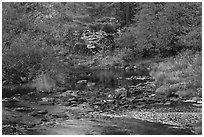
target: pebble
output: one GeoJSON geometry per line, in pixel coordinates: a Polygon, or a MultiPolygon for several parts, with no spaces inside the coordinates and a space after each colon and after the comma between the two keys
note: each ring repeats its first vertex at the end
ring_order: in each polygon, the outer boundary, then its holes
{"type": "Polygon", "coordinates": [[[172,102],[167,101],[169,102],[167,102],[163,104],[167,106],[172,104],[170,103],[172,102]]]}

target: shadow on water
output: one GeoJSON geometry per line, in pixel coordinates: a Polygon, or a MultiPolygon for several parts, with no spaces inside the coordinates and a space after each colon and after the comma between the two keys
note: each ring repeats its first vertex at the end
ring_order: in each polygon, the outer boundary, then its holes
{"type": "MultiPolygon", "coordinates": [[[[85,69],[87,70],[74,70],[68,74],[66,74],[66,81],[64,85],[67,89],[71,90],[75,90],[82,89],[80,90],[86,89],[88,84],[86,83],[94,83],[94,88],[107,88],[114,89],[120,87],[126,87],[132,85],[136,85],[140,83],[141,82],[146,82],[144,81],[132,79],[127,80],[126,78],[128,78],[132,76],[148,76],[148,72],[149,73],[146,69],[137,71],[127,71],[114,69],[108,70],[91,70],[85,69]],[[77,85],[76,83],[81,80],[87,80],[87,82],[83,85],[77,85]]],[[[3,98],[8,97],[10,97],[16,94],[27,94],[27,93],[35,91],[36,88],[47,88],[49,85],[53,85],[53,82],[50,84],[46,81],[49,81],[49,78],[44,78],[43,80],[45,81],[44,83],[40,82],[42,81],[41,79],[37,84],[35,83],[33,88],[31,84],[23,85],[15,85],[3,86],[2,90],[2,94],[3,98]]]]}
{"type": "MultiPolygon", "coordinates": [[[[95,83],[95,87],[100,88],[109,88],[114,89],[120,87],[126,87],[132,85],[136,85],[142,82],[145,82],[145,80],[131,79],[126,79],[129,78],[132,76],[149,76],[149,71],[145,69],[143,70],[133,71],[127,71],[116,69],[112,69],[110,70],[77,70],[71,74],[70,73],[70,77],[66,80],[70,82],[69,87],[71,89],[83,89],[83,86],[82,88],[75,84],[78,81],[83,80],[87,80],[87,82],[95,83]]],[[[85,86],[87,86],[86,84],[85,86]]]]}
{"type": "Polygon", "coordinates": [[[194,134],[189,130],[185,129],[178,129],[168,126],[170,125],[166,125],[159,123],[154,123],[146,121],[134,119],[135,118],[114,118],[109,121],[111,121],[113,125],[118,125],[116,126],[107,126],[103,127],[102,134],[103,135],[190,135],[194,134]]]}

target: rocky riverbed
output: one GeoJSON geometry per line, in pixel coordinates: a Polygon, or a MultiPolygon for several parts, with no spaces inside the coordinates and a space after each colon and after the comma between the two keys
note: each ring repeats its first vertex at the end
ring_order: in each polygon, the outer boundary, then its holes
{"type": "Polygon", "coordinates": [[[122,134],[126,135],[147,134],[151,135],[156,134],[172,135],[177,134],[189,135],[192,134],[201,134],[202,120],[202,106],[201,102],[190,100],[182,100],[177,98],[161,99],[156,98],[154,93],[153,82],[148,75],[141,75],[125,73],[122,75],[115,73],[110,77],[112,72],[110,73],[106,71],[105,74],[97,72],[93,73],[88,72],[86,77],[82,77],[73,82],[75,88],[59,90],[54,92],[39,92],[33,91],[23,95],[21,94],[16,94],[7,98],[3,98],[3,104],[2,127],[3,134],[84,134],[101,135],[111,134],[118,135],[122,134]]]}

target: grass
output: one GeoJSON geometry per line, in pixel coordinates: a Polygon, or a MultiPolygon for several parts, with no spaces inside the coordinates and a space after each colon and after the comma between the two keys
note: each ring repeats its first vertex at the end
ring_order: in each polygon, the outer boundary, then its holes
{"type": "Polygon", "coordinates": [[[178,96],[182,98],[201,97],[202,95],[201,88],[202,90],[202,54],[199,52],[194,53],[191,51],[187,51],[180,54],[175,57],[172,57],[167,59],[163,62],[159,63],[156,63],[153,67],[152,72],[151,70],[150,75],[155,79],[155,83],[157,90],[156,89],[156,94],[165,97],[167,97],[173,94],[178,96]]]}

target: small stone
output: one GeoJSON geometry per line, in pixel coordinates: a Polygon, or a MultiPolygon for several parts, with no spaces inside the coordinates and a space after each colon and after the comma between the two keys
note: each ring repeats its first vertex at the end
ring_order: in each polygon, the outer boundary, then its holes
{"type": "Polygon", "coordinates": [[[166,105],[166,106],[171,104],[171,102],[167,102],[163,104],[166,105]]]}
{"type": "Polygon", "coordinates": [[[25,111],[28,109],[24,107],[20,107],[15,109],[17,111],[22,111],[20,112],[25,111]]]}
{"type": "Polygon", "coordinates": [[[185,100],[182,102],[189,103],[195,103],[197,101],[193,100],[185,100]]]}
{"type": "Polygon", "coordinates": [[[202,101],[197,101],[197,103],[202,104],[202,101]]]}
{"type": "Polygon", "coordinates": [[[34,111],[29,114],[32,116],[37,116],[38,114],[38,112],[36,111],[34,111]]]}
{"type": "Polygon", "coordinates": [[[192,106],[198,107],[202,107],[202,104],[192,104],[192,106]]]}
{"type": "Polygon", "coordinates": [[[97,83],[88,82],[87,85],[89,87],[97,85],[95,84],[97,83]]]}
{"type": "Polygon", "coordinates": [[[76,98],[71,98],[67,100],[69,101],[67,102],[73,102],[74,101],[75,102],[79,100],[76,98]]]}
{"type": "Polygon", "coordinates": [[[62,105],[66,106],[70,106],[72,104],[70,102],[66,102],[62,105]]]}
{"type": "Polygon", "coordinates": [[[26,123],[27,127],[30,128],[34,127],[36,124],[34,123],[26,123]]]}
{"type": "Polygon", "coordinates": [[[76,104],[71,104],[72,107],[76,107],[78,105],[76,104]]]}
{"type": "Polygon", "coordinates": [[[47,114],[49,112],[46,110],[41,110],[37,111],[37,114],[47,114]]]}
{"type": "Polygon", "coordinates": [[[48,119],[44,117],[41,119],[41,121],[46,122],[48,121],[48,119]]]}
{"type": "Polygon", "coordinates": [[[163,103],[162,103],[156,102],[158,103],[154,103],[154,105],[163,105],[163,103]]]}
{"type": "Polygon", "coordinates": [[[81,80],[76,83],[78,84],[86,84],[87,82],[87,80],[81,80]]]}
{"type": "Polygon", "coordinates": [[[123,88],[117,88],[116,90],[115,88],[114,94],[115,92],[115,96],[116,98],[122,96],[127,96],[127,89],[123,88]]]}

